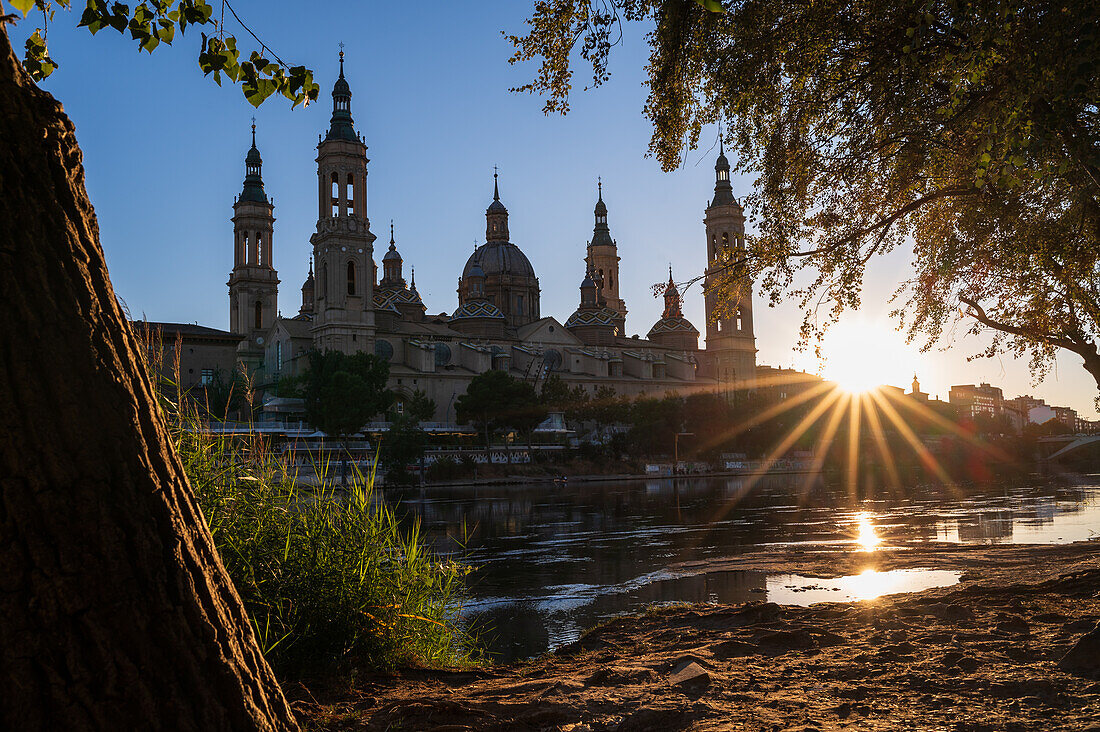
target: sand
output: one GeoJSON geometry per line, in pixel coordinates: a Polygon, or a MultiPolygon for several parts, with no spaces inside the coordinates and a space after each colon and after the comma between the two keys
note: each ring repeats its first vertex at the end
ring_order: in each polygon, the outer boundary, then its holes
{"type": "Polygon", "coordinates": [[[409,669],[337,682],[286,686],[297,712],[307,727],[328,730],[559,730],[565,732],[711,730],[1100,730],[1100,541],[1056,546],[995,546],[923,545],[858,552],[836,549],[775,548],[708,565],[704,569],[753,569],[825,578],[857,573],[865,569],[950,568],[961,573],[959,585],[851,603],[826,603],[800,608],[759,602],[738,606],[681,606],[613,620],[568,646],[533,661],[470,671],[409,669]]]}

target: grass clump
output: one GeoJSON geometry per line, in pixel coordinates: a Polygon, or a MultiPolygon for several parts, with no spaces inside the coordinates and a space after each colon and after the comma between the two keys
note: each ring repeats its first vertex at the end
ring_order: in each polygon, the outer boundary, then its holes
{"type": "Polygon", "coordinates": [[[458,621],[468,567],[426,550],[417,523],[403,528],[393,510],[373,493],[374,471],[366,476],[355,470],[345,489],[324,466],[319,466],[317,488],[300,488],[296,476],[263,438],[251,433],[230,435],[212,431],[199,403],[162,387],[161,392],[171,434],[226,569],[246,607],[264,655],[280,674],[314,673],[362,668],[390,668],[401,664],[468,665],[478,661],[476,646],[458,621]]]}

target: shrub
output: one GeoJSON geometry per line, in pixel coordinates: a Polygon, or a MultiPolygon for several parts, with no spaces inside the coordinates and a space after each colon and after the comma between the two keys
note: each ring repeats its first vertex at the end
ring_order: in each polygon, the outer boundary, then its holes
{"type": "Polygon", "coordinates": [[[223,563],[245,605],[265,656],[280,674],[345,669],[350,667],[387,668],[400,664],[463,665],[478,661],[475,645],[459,623],[460,602],[465,592],[466,566],[434,555],[424,548],[417,523],[403,529],[394,513],[373,491],[374,470],[367,477],[356,471],[346,490],[338,490],[326,464],[318,467],[319,488],[302,489],[284,461],[257,435],[237,437],[213,433],[200,418],[200,407],[185,395],[174,401],[161,399],[172,436],[223,563]]]}

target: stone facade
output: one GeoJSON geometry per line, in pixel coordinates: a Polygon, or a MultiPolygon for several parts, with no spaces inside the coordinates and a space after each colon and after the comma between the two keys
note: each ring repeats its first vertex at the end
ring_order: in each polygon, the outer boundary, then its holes
{"type": "Polygon", "coordinates": [[[720,390],[729,391],[741,386],[751,385],[755,377],[756,354],[751,291],[753,282],[742,274],[738,261],[744,257],[745,247],[744,211],[734,196],[730,179],[730,166],[722,150],[715,165],[716,176],[715,193],[704,219],[706,229],[708,262],[704,283],[707,318],[706,331],[705,370],[718,382],[720,390]],[[724,301],[733,295],[737,299],[732,306],[722,307],[724,301]]]}
{"type": "MultiPolygon", "coordinates": [[[[430,316],[416,288],[414,276],[407,280],[391,222],[389,247],[382,258],[381,279],[374,258],[374,240],[366,207],[367,148],[352,126],[350,86],[345,78],[342,70],[333,90],[333,112],[328,133],[318,145],[318,225],[313,237],[310,273],[301,289],[302,303],[297,315],[253,321],[264,326],[258,336],[241,319],[241,301],[249,306],[254,279],[265,287],[262,313],[276,313],[276,278],[269,251],[275,216],[267,199],[252,201],[262,189],[257,162],[237,207],[249,206],[246,229],[259,231],[267,248],[257,264],[270,268],[260,276],[237,274],[243,249],[238,234],[234,274],[231,278],[231,322],[250,358],[263,360],[259,381],[270,386],[285,376],[301,373],[311,349],[374,353],[390,363],[390,386],[400,395],[422,390],[437,403],[436,422],[454,422],[454,403],[475,376],[489,370],[504,370],[539,387],[551,374],[591,392],[606,386],[625,396],[701,390],[731,390],[751,386],[756,371],[750,282],[741,290],[735,317],[722,317],[707,324],[706,350],[699,349],[699,331],[683,317],[679,292],[670,270],[663,313],[645,338],[625,337],[626,304],[620,294],[618,249],[609,227],[600,182],[592,240],[587,245],[578,309],[563,322],[541,314],[540,284],[530,259],[509,237],[509,213],[502,201],[496,173],[492,200],[486,211],[486,241],[471,254],[458,280],[458,306],[449,314],[430,316]]],[[[744,215],[730,188],[728,161],[719,155],[714,199],[705,214],[709,284],[744,243],[744,215]]],[[[707,288],[707,313],[717,313],[718,292],[707,288]]],[[[244,224],[243,208],[236,208],[234,222],[244,224]]],[[[254,145],[246,162],[260,157],[254,145]]]]}

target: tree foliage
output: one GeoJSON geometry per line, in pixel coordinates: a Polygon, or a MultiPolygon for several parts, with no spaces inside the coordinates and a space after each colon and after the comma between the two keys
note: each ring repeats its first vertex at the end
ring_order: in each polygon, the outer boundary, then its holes
{"type": "MultiPolygon", "coordinates": [[[[230,3],[224,1],[216,18],[214,5],[203,0],[142,0],[131,10],[127,4],[102,0],[88,0],[77,27],[86,27],[93,35],[109,27],[121,34],[128,33],[141,49],[151,54],[160,44],[172,45],[177,29],[182,36],[190,26],[213,28],[212,34],[203,33],[197,62],[205,75],[211,75],[220,86],[223,76],[240,86],[247,100],[256,107],[273,94],[281,94],[296,105],[317,100],[319,88],[313,80],[312,71],[303,66],[290,66],[269,49],[238,16],[230,3]],[[260,46],[243,61],[234,35],[226,33],[225,12],[228,8],[230,15],[260,46]]],[[[49,23],[53,21],[57,10],[71,11],[71,0],[9,0],[25,17],[34,9],[41,12],[43,23],[26,41],[23,65],[36,81],[48,78],[60,65],[50,56],[46,40],[49,23]]]]}
{"type": "Polygon", "coordinates": [[[391,425],[382,442],[382,460],[387,473],[386,478],[389,483],[407,483],[412,481],[406,466],[419,460],[427,443],[428,435],[420,426],[421,422],[429,420],[435,414],[436,404],[423,391],[417,390],[411,394],[401,398],[402,412],[397,414],[395,410],[390,413],[391,425]]]}
{"type": "MultiPolygon", "coordinates": [[[[593,86],[606,81],[608,57],[629,20],[650,27],[647,114],[654,126],[650,149],[666,170],[680,165],[685,149],[697,146],[705,126],[724,119],[740,171],[758,174],[756,186],[743,200],[757,225],[744,254],[731,257],[731,271],[742,265],[772,303],[793,296],[804,308],[803,342],[813,340],[846,309],[859,307],[866,266],[871,259],[914,241],[913,275],[897,290],[894,314],[910,336],[928,348],[961,321],[968,332],[993,334],[984,357],[1003,351],[1030,358],[1034,376],[1043,377],[1060,347],[1080,355],[1100,386],[1100,254],[1100,6],[1088,0],[917,0],[729,1],[721,14],[684,0],[546,0],[535,4],[526,35],[510,37],[516,48],[512,62],[540,60],[534,81],[520,89],[546,95],[546,111],[567,111],[574,50],[593,67],[593,86]]],[[[710,285],[733,293],[741,283],[731,276],[710,285]]]]}
{"type": "Polygon", "coordinates": [[[476,425],[485,435],[487,447],[491,433],[501,428],[510,427],[527,434],[546,417],[546,407],[540,401],[533,386],[502,371],[491,370],[474,377],[464,393],[456,400],[455,407],[458,420],[476,425]]]}
{"type": "Polygon", "coordinates": [[[393,393],[385,388],[389,370],[388,363],[371,354],[359,353],[349,355],[336,351],[312,351],[309,356],[309,369],[304,376],[303,390],[307,420],[314,426],[329,435],[344,438],[357,432],[375,416],[386,411],[393,400],[393,393]]]}

